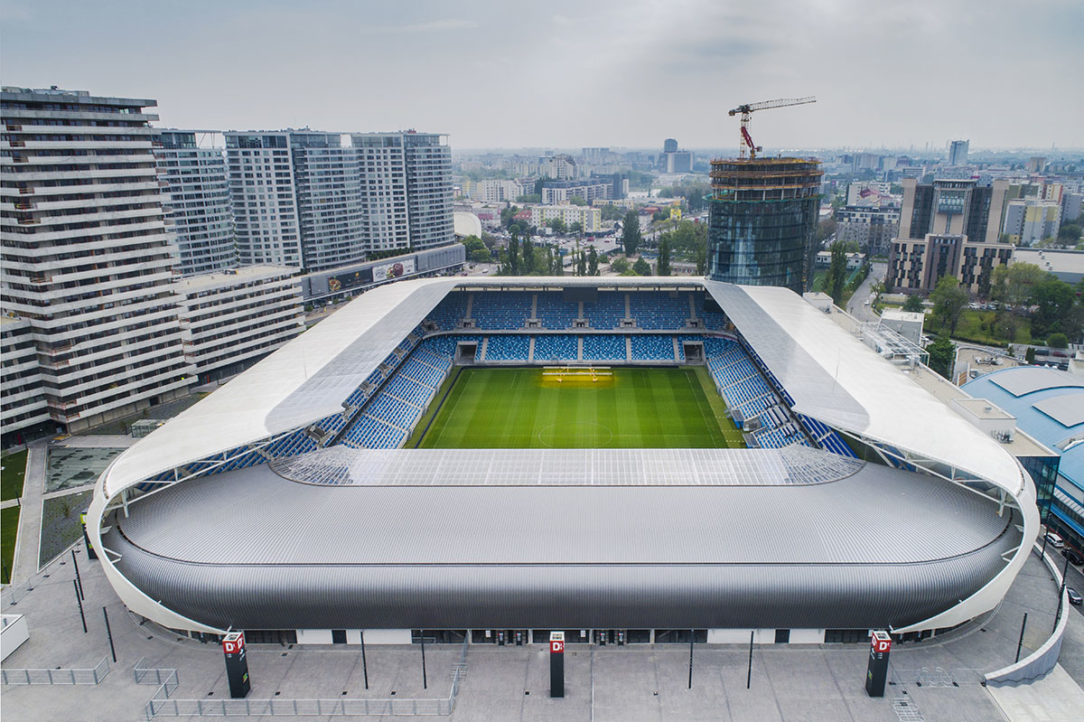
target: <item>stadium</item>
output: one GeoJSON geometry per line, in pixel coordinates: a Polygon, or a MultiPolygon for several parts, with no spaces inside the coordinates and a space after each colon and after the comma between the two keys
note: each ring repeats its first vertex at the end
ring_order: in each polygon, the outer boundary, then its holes
{"type": "Polygon", "coordinates": [[[1033,483],[1013,455],[913,377],[920,370],[895,364],[831,316],[785,288],[737,286],[699,278],[509,278],[418,279],[386,285],[366,293],[140,441],[115,460],[97,482],[86,528],[113,588],[132,612],[172,629],[207,635],[244,629],[251,639],[356,643],[361,629],[369,638],[531,642],[541,632],[567,630],[569,641],[741,641],[754,629],[790,642],[857,641],[879,627],[911,640],[956,627],[998,606],[1040,530],[1033,483]]]}

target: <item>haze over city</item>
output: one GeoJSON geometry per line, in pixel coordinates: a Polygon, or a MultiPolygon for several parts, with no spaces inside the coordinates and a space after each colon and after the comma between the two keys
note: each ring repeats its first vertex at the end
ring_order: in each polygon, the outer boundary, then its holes
{"type": "Polygon", "coordinates": [[[767,146],[794,148],[853,147],[942,148],[950,138],[971,138],[972,148],[1076,148],[1084,146],[1084,94],[1077,71],[1084,4],[1073,0],[875,3],[841,0],[743,3],[702,0],[524,4],[493,1],[386,3],[336,1],[301,3],[268,0],[86,3],[67,0],[9,0],[0,11],[4,83],[27,87],[106,88],[121,95],[158,99],[161,126],[246,129],[308,126],[325,130],[424,128],[449,133],[455,149],[515,147],[656,147],[663,137],[676,137],[688,148],[729,148],[737,143],[735,124],[725,112],[738,104],[780,97],[817,96],[819,103],[757,117],[756,132],[767,146]]]}

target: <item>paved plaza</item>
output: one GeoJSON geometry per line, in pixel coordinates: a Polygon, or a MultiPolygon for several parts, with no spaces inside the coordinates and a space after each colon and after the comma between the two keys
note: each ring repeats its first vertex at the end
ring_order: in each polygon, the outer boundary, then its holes
{"type": "MultiPolygon", "coordinates": [[[[867,698],[863,686],[867,655],[866,645],[756,645],[750,673],[747,645],[695,645],[690,688],[688,645],[604,647],[569,644],[566,659],[566,698],[550,699],[546,646],[466,646],[463,673],[451,722],[506,720],[581,720],[585,722],[725,720],[787,721],[818,720],[886,721],[1068,720],[1066,710],[1084,709],[1084,694],[1078,685],[1084,669],[1084,618],[1073,608],[1063,657],[1070,665],[1041,681],[1042,687],[987,689],[980,684],[982,674],[1012,661],[1023,612],[1030,614],[1023,655],[1040,642],[1051,627],[1056,599],[1050,576],[1033,556],[998,612],[932,642],[896,645],[891,655],[891,681],[883,699],[867,698]]],[[[5,718],[20,720],[142,720],[156,686],[134,682],[133,668],[177,669],[179,685],[170,698],[214,702],[229,698],[221,647],[180,637],[127,613],[108,585],[97,562],[88,561],[80,547],[76,554],[84,587],[88,633],[83,633],[72,580],[76,577],[70,552],[35,576],[30,586],[5,589],[2,611],[27,615],[31,639],[5,661],[4,669],[91,668],[106,657],[110,674],[97,686],[3,686],[1,705],[5,718]],[[112,663],[102,607],[108,611],[118,659],[112,663]]],[[[360,647],[249,644],[249,665],[253,686],[248,700],[275,700],[280,709],[296,700],[395,700],[401,710],[418,700],[422,710],[450,697],[452,673],[465,654],[462,645],[427,645],[424,689],[420,646],[367,646],[363,663],[360,647]]],[[[375,715],[349,719],[382,719],[375,715]]]]}

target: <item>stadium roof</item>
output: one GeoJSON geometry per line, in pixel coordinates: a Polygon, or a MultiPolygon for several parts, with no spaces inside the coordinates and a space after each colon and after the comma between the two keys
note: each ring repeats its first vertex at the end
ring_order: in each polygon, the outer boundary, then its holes
{"type": "MultiPolygon", "coordinates": [[[[173,485],[118,518],[102,544],[119,555],[116,568],[153,599],[170,599],[173,610],[221,625],[252,629],[292,628],[301,619],[315,628],[337,628],[363,616],[370,626],[402,626],[408,616],[420,629],[494,625],[503,615],[544,624],[643,626],[679,619],[701,626],[821,626],[826,623],[860,627],[889,621],[896,626],[916,622],[972,593],[1005,566],[1002,556],[1020,544],[1017,514],[998,515],[996,501],[936,478],[859,462],[846,462],[851,473],[839,479],[836,459],[826,459],[827,481],[808,484],[645,484],[638,478],[623,484],[398,484],[399,469],[381,462],[416,454],[347,450],[367,469],[382,467],[385,474],[367,483],[340,485],[294,483],[262,465],[173,485]]],[[[484,455],[515,472],[522,450],[442,450],[429,459],[447,465],[469,463],[484,455]]],[[[564,450],[536,450],[526,456],[547,468],[588,457],[564,450]]],[[[709,456],[733,468],[747,462],[748,450],[716,450],[709,456]]],[[[752,454],[767,466],[787,466],[780,450],[752,454]]],[[[806,457],[832,457],[827,451],[806,450],[806,457]]],[[[633,457],[655,454],[657,450],[633,450],[633,457]]]]}
{"type": "Polygon", "coordinates": [[[1036,366],[1026,366],[1005,369],[986,374],[968,382],[961,388],[973,396],[987,399],[1016,417],[1018,427],[1060,455],[1059,474],[1084,490],[1084,380],[1065,371],[1036,366]]]}
{"type": "Polygon", "coordinates": [[[400,281],[368,291],[134,445],[106,473],[106,494],[110,496],[155,474],[280,433],[299,428],[342,410],[342,402],[453,289],[612,288],[705,288],[736,324],[761,359],[794,397],[796,411],[839,428],[937,459],[1018,492],[1025,483],[1012,458],[991,438],[955,413],[945,413],[946,406],[799,296],[784,288],[738,286],[695,278],[667,277],[519,277],[487,278],[476,277],[400,281]],[[937,417],[937,428],[913,421],[937,417]]]}
{"type": "Polygon", "coordinates": [[[946,405],[909,378],[905,371],[873,352],[856,337],[826,317],[824,313],[785,288],[737,286],[707,281],[703,282],[766,365],[793,397],[795,411],[836,427],[902,449],[906,449],[952,465],[1019,493],[1025,483],[1014,460],[994,439],[956,413],[946,413],[946,405]],[[936,419],[936,424],[921,421],[936,419]]]}

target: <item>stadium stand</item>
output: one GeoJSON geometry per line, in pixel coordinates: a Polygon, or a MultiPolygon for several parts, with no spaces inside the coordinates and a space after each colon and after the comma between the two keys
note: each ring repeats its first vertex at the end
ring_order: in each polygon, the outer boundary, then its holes
{"type": "Polygon", "coordinates": [[[673,340],[671,336],[653,335],[631,335],[631,352],[633,361],[663,361],[674,362],[675,356],[673,340]]]}
{"type": "Polygon", "coordinates": [[[574,327],[574,321],[578,318],[579,306],[577,302],[567,302],[562,299],[562,294],[558,292],[541,292],[536,295],[536,316],[539,320],[542,328],[553,330],[562,330],[574,327]]]}
{"type": "Polygon", "coordinates": [[[533,358],[534,362],[545,361],[573,361],[578,359],[578,340],[576,336],[566,335],[540,335],[536,337],[533,358]]]}
{"type": "Polygon", "coordinates": [[[653,292],[629,292],[630,313],[639,328],[647,330],[674,330],[686,327],[689,316],[688,294],[676,294],[653,292]]]}
{"type": "Polygon", "coordinates": [[[465,316],[468,296],[467,292],[458,291],[451,293],[437,305],[429,315],[428,320],[435,324],[439,330],[449,331],[458,327],[460,322],[465,316]]]}
{"type": "Polygon", "coordinates": [[[530,337],[526,336],[500,335],[502,336],[490,336],[486,342],[485,361],[519,361],[526,362],[528,358],[530,342],[530,337]]]}
{"type": "Polygon", "coordinates": [[[471,307],[471,315],[477,328],[487,330],[514,330],[524,328],[531,313],[532,301],[532,294],[490,291],[473,293],[473,299],[471,307]]]}
{"type": "Polygon", "coordinates": [[[625,337],[614,335],[585,335],[583,339],[583,361],[624,361],[626,357],[625,337]]]}
{"type": "Polygon", "coordinates": [[[621,320],[625,318],[625,300],[627,293],[612,292],[599,292],[597,302],[583,302],[583,313],[591,328],[603,330],[619,328],[621,320]]]}

